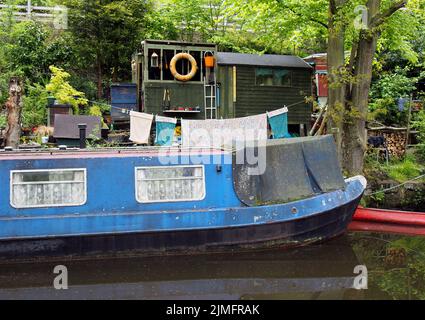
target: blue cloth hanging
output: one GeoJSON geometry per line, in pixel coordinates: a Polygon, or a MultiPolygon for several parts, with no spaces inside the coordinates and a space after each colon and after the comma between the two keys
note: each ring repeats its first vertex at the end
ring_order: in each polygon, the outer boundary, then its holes
{"type": "Polygon", "coordinates": [[[403,112],[407,103],[409,100],[406,98],[399,98],[397,102],[398,102],[398,108],[400,112],[403,112]]]}
{"type": "Polygon", "coordinates": [[[162,122],[157,119],[156,124],[156,135],[155,144],[159,146],[171,146],[173,142],[176,124],[177,123],[166,122],[162,122]]]}
{"type": "Polygon", "coordinates": [[[269,123],[271,127],[273,135],[273,139],[291,138],[292,137],[289,133],[288,126],[288,114],[286,111],[285,113],[281,113],[275,116],[269,116],[269,123]]]}

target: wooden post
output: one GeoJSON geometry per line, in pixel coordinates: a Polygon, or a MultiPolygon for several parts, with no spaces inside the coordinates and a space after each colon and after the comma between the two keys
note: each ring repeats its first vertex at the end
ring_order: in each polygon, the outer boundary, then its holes
{"type": "Polygon", "coordinates": [[[21,125],[20,121],[21,117],[22,103],[23,88],[21,79],[17,77],[11,77],[9,84],[9,97],[6,103],[7,113],[8,113],[7,120],[7,126],[5,136],[6,146],[8,147],[17,148],[19,144],[20,140],[21,132],[21,125]]]}
{"type": "Polygon", "coordinates": [[[409,143],[411,127],[411,123],[412,109],[413,97],[411,94],[409,102],[408,117],[407,127],[406,134],[405,150],[405,154],[406,154],[409,143]]]}
{"type": "Polygon", "coordinates": [[[324,114],[323,119],[321,125],[319,129],[315,134],[315,136],[319,136],[323,135],[323,133],[327,124],[328,118],[328,110],[326,110],[324,114]]]}
{"type": "Polygon", "coordinates": [[[316,128],[320,122],[321,119],[324,114],[327,107],[328,106],[323,106],[321,109],[318,117],[310,131],[308,135],[311,136],[313,136],[315,132],[316,128]]]}

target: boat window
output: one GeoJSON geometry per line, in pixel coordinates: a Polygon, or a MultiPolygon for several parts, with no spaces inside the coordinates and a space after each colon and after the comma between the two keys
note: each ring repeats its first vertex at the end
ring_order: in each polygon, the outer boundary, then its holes
{"type": "Polygon", "coordinates": [[[11,186],[10,199],[11,205],[15,208],[59,207],[64,206],[79,206],[85,204],[87,198],[86,183],[86,169],[63,169],[55,170],[11,171],[11,186]]]}
{"type": "Polygon", "coordinates": [[[136,168],[136,200],[141,203],[166,202],[193,201],[198,201],[205,198],[205,187],[204,166],[173,166],[171,167],[144,167],[136,168]]]}

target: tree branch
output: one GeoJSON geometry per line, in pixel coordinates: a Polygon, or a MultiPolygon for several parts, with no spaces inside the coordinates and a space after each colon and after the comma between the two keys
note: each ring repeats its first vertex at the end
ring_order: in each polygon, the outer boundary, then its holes
{"type": "Polygon", "coordinates": [[[388,8],[385,12],[376,14],[371,20],[370,24],[370,28],[374,29],[374,28],[378,27],[383,24],[386,20],[396,12],[407,5],[408,0],[402,0],[394,3],[388,8]]]}
{"type": "Polygon", "coordinates": [[[347,0],[330,0],[330,11],[332,15],[336,15],[339,8],[340,8],[346,4],[347,0]]]}
{"type": "Polygon", "coordinates": [[[335,15],[337,11],[337,6],[335,0],[330,0],[330,11],[332,15],[335,15]]]}
{"type": "MultiPolygon", "coordinates": [[[[293,13],[295,15],[300,17],[304,17],[306,16],[302,14],[298,12],[297,12],[292,8],[285,4],[280,0],[275,0],[284,8],[282,9],[286,9],[293,13]]],[[[311,17],[310,17],[306,19],[309,20],[318,24],[327,29],[328,29],[328,25],[325,23],[315,18],[311,17]]],[[[332,1],[334,0],[330,0],[332,1]]]]}

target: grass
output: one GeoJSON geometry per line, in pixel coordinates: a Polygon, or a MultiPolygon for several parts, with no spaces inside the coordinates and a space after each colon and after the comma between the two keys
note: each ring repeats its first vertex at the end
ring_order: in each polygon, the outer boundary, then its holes
{"type": "Polygon", "coordinates": [[[408,155],[402,160],[393,162],[388,165],[383,165],[382,168],[385,173],[393,180],[400,182],[405,182],[417,177],[424,173],[424,168],[417,160],[413,155],[408,155]]]}

